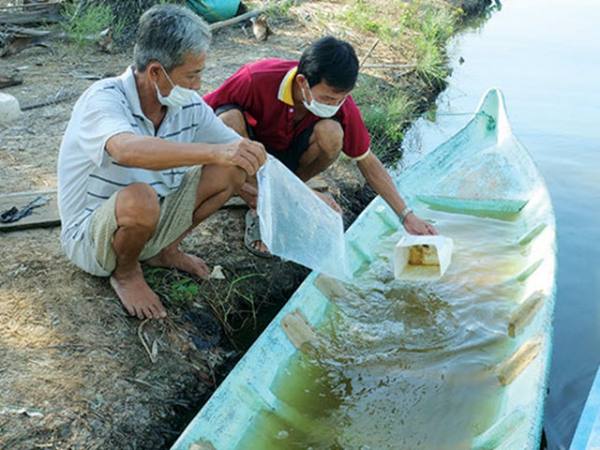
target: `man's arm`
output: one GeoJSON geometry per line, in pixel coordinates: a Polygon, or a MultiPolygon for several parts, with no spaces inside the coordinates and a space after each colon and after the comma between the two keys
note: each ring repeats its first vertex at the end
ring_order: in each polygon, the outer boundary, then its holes
{"type": "MultiPolygon", "coordinates": [[[[379,159],[370,151],[367,156],[357,162],[357,166],[367,181],[376,192],[385,200],[399,218],[408,206],[399,194],[391,177],[379,159]]],[[[416,235],[424,235],[437,234],[435,228],[429,223],[417,217],[414,213],[410,212],[404,219],[402,224],[408,233],[416,235]]]]}
{"type": "Polygon", "coordinates": [[[204,164],[213,164],[225,166],[237,166],[243,169],[250,175],[254,175],[258,169],[266,161],[266,153],[262,144],[246,139],[241,139],[235,142],[220,144],[192,143],[180,143],[150,136],[138,135],[126,132],[110,137],[106,143],[106,150],[114,159],[117,163],[131,167],[137,167],[152,170],[163,170],[176,167],[189,166],[204,164]]]}

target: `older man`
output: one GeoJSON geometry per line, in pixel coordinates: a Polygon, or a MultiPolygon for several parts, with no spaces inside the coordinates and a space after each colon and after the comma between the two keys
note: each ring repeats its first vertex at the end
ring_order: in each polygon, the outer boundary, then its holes
{"type": "Polygon", "coordinates": [[[210,40],[210,31],[205,22],[189,10],[173,5],[163,4],[151,8],[140,17],[138,39],[134,51],[134,64],[119,77],[99,81],[90,87],[77,102],[61,145],[58,165],[59,207],[63,228],[60,239],[68,258],[78,266],[93,275],[110,277],[110,282],[126,310],[139,318],[160,318],[166,316],[165,308],[143,278],[140,261],[152,266],[173,267],[204,278],[209,275],[209,269],[200,257],[182,252],[178,245],[191,230],[217,210],[242,187],[248,176],[253,176],[267,158],[263,145],[241,137],[223,124],[197,94],[210,40]]]}
{"type": "MultiPolygon", "coordinates": [[[[268,59],[244,65],[214,92],[205,95],[204,99],[224,122],[239,134],[262,142],[269,153],[275,156],[302,180],[306,181],[323,171],[333,163],[342,151],[356,162],[362,174],[375,191],[382,196],[398,216],[405,229],[412,234],[436,234],[434,227],[413,214],[399,194],[391,178],[380,161],[369,149],[370,139],[358,109],[350,94],[357,80],[359,64],[354,50],[348,42],[329,36],[317,40],[302,53],[299,61],[268,59]]],[[[246,245],[250,251],[261,256],[269,255],[268,250],[261,240],[255,208],[258,193],[255,178],[251,177],[240,193],[250,207],[247,217],[246,245]]],[[[332,198],[321,197],[337,211],[342,211],[332,198]]]]}

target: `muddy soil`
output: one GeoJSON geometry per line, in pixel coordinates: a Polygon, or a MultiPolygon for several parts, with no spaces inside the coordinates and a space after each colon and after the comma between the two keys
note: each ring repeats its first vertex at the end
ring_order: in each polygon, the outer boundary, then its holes
{"type": "MultiPolygon", "coordinates": [[[[308,274],[308,269],[276,258],[264,259],[251,255],[243,246],[245,208],[232,206],[221,210],[194,231],[182,244],[185,250],[203,257],[209,266],[222,266],[225,279],[198,280],[172,270],[145,269],[146,276],[170,312],[166,321],[142,321],[128,316],[105,279],[93,277],[74,267],[62,253],[59,242],[60,226],[0,233],[0,449],[167,449],[252,341],[308,274]]],[[[60,41],[49,41],[46,47],[32,47],[0,61],[0,73],[20,73],[24,84],[1,89],[19,100],[25,112],[16,121],[0,126],[0,195],[56,189],[56,167],[59,145],[76,98],[97,78],[120,74],[131,62],[131,47],[110,55],[90,46],[81,52],[60,41]],[[50,98],[68,98],[54,104],[28,109],[31,105],[50,98]]],[[[360,58],[370,49],[375,38],[346,31],[331,24],[329,29],[321,29],[312,19],[317,11],[340,7],[342,2],[304,2],[290,17],[271,20],[274,33],[266,42],[258,42],[249,30],[238,24],[215,32],[203,79],[203,92],[213,90],[244,63],[268,57],[297,59],[306,45],[321,35],[333,33],[352,42],[360,58]]],[[[348,226],[373,195],[364,185],[353,164],[341,159],[323,175],[330,191],[344,209],[344,222],[348,226]]],[[[369,57],[374,62],[403,62],[379,45],[369,57]]],[[[372,76],[384,76],[382,70],[372,76]]]]}

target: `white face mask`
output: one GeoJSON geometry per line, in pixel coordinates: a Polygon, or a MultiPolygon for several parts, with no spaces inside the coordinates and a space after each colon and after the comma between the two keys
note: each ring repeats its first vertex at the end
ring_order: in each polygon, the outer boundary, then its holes
{"type": "Polygon", "coordinates": [[[164,97],[161,93],[155,81],[155,86],[157,93],[158,99],[161,104],[168,107],[180,107],[185,105],[189,102],[196,91],[179,86],[174,84],[161,64],[161,67],[167,78],[173,87],[171,91],[168,96],[164,97]]]}
{"type": "Polygon", "coordinates": [[[315,100],[307,80],[307,84],[312,100],[309,104],[303,89],[301,88],[303,99],[303,104],[308,111],[317,116],[321,118],[329,118],[335,115],[344,102],[345,100],[338,105],[329,105],[318,102],[315,100]]]}

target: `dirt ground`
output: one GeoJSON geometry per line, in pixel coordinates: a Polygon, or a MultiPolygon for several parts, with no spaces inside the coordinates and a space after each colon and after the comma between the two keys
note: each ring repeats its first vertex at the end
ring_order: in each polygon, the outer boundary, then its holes
{"type": "MultiPolygon", "coordinates": [[[[281,307],[308,273],[307,269],[278,259],[264,259],[253,256],[243,248],[244,207],[224,208],[195,230],[183,243],[184,249],[204,258],[209,266],[222,265],[225,279],[197,280],[171,270],[145,269],[145,274],[170,311],[167,320],[143,322],[126,314],[106,279],[93,277],[76,268],[64,257],[59,244],[60,226],[0,233],[0,449],[160,449],[169,447],[262,328],[281,307]]],[[[353,34],[331,24],[328,29],[320,29],[311,19],[319,11],[340,7],[340,3],[303,2],[289,18],[271,21],[274,34],[265,42],[257,42],[252,33],[237,25],[215,32],[203,79],[203,92],[214,89],[244,63],[267,57],[298,58],[304,47],[320,35],[332,33],[353,43],[361,59],[373,44],[373,36],[353,34]]],[[[0,60],[0,73],[19,73],[24,84],[1,89],[24,105],[55,96],[83,92],[96,78],[120,74],[131,62],[131,49],[109,55],[93,47],[78,52],[59,41],[49,41],[47,47],[34,47],[0,60]]],[[[0,194],[56,189],[57,151],[77,96],[69,100],[25,111],[16,121],[0,126],[0,194]]],[[[332,194],[344,209],[344,222],[349,225],[372,195],[364,186],[353,165],[341,160],[324,175],[332,194]]],[[[376,63],[403,62],[399,55],[389,55],[382,44],[368,57],[376,63]]]]}

